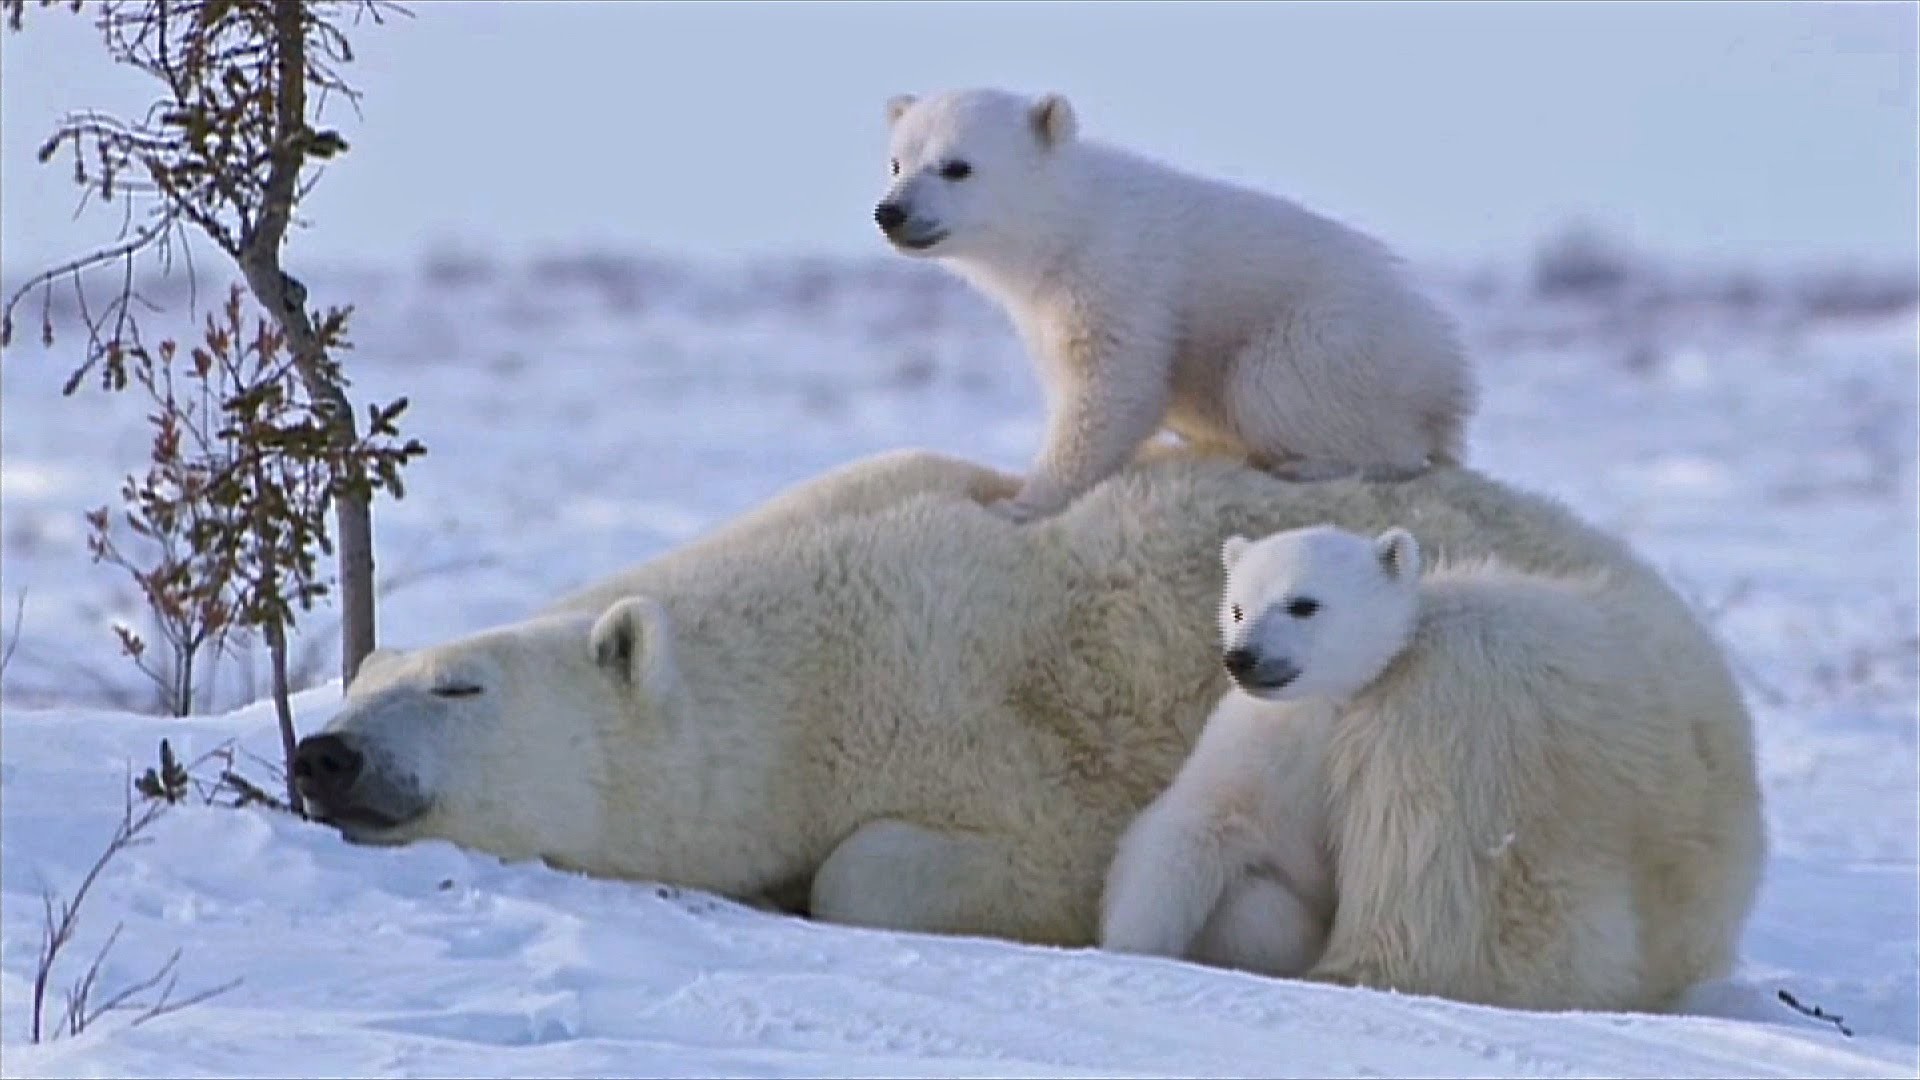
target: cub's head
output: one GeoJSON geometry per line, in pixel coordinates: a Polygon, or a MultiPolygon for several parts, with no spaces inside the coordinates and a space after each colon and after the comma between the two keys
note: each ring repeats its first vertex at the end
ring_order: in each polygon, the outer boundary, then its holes
{"type": "Polygon", "coordinates": [[[322,731],[300,741],[293,760],[294,779],[312,815],[356,841],[385,844],[433,837],[505,857],[566,859],[601,849],[609,731],[620,731],[623,748],[646,752],[653,743],[669,740],[685,710],[665,613],[655,601],[634,597],[616,603],[600,616],[552,616],[487,631],[451,643],[408,652],[379,650],[367,658],[349,688],[342,709],[322,731]]]}
{"type": "Polygon", "coordinates": [[[918,98],[906,94],[888,101],[890,184],[874,212],[875,221],[895,248],[912,256],[987,256],[1010,245],[1029,241],[1036,229],[1045,228],[1055,194],[1055,165],[1076,134],[1076,120],[1066,98],[1055,94],[1033,99],[997,90],[963,90],[918,98]]]}
{"type": "Polygon", "coordinates": [[[1405,646],[1415,621],[1421,554],[1412,534],[1395,527],[1372,539],[1325,525],[1281,532],[1256,541],[1235,535],[1224,542],[1222,553],[1227,575],[1220,616],[1224,665],[1238,688],[1266,701],[1350,697],[1372,682],[1405,646]]]}

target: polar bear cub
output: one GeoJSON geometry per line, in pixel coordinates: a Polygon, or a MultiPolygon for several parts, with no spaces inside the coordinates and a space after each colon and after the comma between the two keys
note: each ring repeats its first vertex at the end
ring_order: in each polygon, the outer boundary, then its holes
{"type": "Polygon", "coordinates": [[[897,251],[939,260],[1005,308],[1036,362],[1051,401],[1044,444],[1018,492],[993,507],[1017,522],[1051,515],[1113,473],[1164,426],[1195,444],[1241,453],[1289,480],[1323,479],[1358,471],[1389,480],[1461,460],[1464,424],[1476,397],[1454,326],[1405,279],[1389,250],[1369,237],[1268,193],[1187,173],[1078,136],[1074,110],[1059,94],[1032,100],[999,90],[964,90],[889,101],[891,182],[874,218],[897,251]]]}
{"type": "Polygon", "coordinates": [[[1303,975],[1323,954],[1334,906],[1323,769],[1323,748],[1341,706],[1378,676],[1407,643],[1416,618],[1420,554],[1415,538],[1401,528],[1390,529],[1374,541],[1324,526],[1279,533],[1258,544],[1236,535],[1222,545],[1227,578],[1220,610],[1222,661],[1233,683],[1214,710],[1194,750],[1171,784],[1123,835],[1104,895],[1101,945],[1115,951],[1190,958],[1282,976],[1303,975]]]}
{"type": "Polygon", "coordinates": [[[1103,894],[1101,943],[1110,949],[1177,956],[1254,970],[1523,1008],[1665,1008],[1692,983],[1727,973],[1759,879],[1765,844],[1749,758],[1698,710],[1691,695],[1708,674],[1696,649],[1662,629],[1661,601],[1646,589],[1600,571],[1566,576],[1521,572],[1491,560],[1423,568],[1419,544],[1402,528],[1370,538],[1323,525],[1224,543],[1223,662],[1234,684],[1170,786],[1124,833],[1103,894]]]}

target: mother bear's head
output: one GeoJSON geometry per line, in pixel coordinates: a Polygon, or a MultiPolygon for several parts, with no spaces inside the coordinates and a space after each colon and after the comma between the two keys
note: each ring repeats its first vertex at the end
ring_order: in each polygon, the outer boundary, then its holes
{"type": "Polygon", "coordinates": [[[618,780],[615,758],[660,749],[675,739],[687,704],[674,663],[671,624],[659,603],[639,597],[620,600],[599,616],[546,616],[415,651],[378,650],[366,659],[349,688],[342,708],[323,730],[300,741],[293,762],[295,782],[312,815],[357,842],[389,844],[434,837],[509,858],[540,858],[577,867],[605,857],[609,807],[632,805],[634,793],[609,790],[618,780]]]}

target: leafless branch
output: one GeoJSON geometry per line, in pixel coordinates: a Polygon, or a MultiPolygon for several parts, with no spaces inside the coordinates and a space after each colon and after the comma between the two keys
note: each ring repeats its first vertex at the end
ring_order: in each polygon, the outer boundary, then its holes
{"type": "Polygon", "coordinates": [[[1783,988],[1777,991],[1777,997],[1783,1004],[1804,1016],[1831,1024],[1844,1036],[1851,1038],[1854,1032],[1844,1023],[1844,1017],[1827,1012],[1818,1005],[1808,1005],[1801,1002],[1791,993],[1783,988]]]}
{"type": "Polygon", "coordinates": [[[136,1027],[146,1022],[193,1006],[230,991],[240,985],[244,980],[237,977],[227,982],[192,995],[177,1002],[169,1001],[175,980],[170,978],[159,1000],[145,1009],[129,1023],[129,1027],[136,1027]]]}
{"type": "MultiPolygon", "coordinates": [[[[46,994],[55,966],[74,939],[84,903],[107,865],[120,853],[149,842],[142,834],[168,809],[169,802],[157,799],[147,801],[137,814],[130,766],[120,816],[108,843],[84,875],[69,899],[57,899],[51,888],[42,891],[43,925],[32,990],[29,1041],[38,1044],[58,1031],[76,1037],[109,1011],[141,1009],[130,1026],[197,1004],[239,985],[238,978],[177,1001],[173,999],[182,952],[177,947],[155,972],[96,1002],[106,959],[124,932],[124,923],[116,923],[79,978],[66,988],[64,1009],[54,1030],[46,1028],[46,994]],[[161,986],[159,997],[145,1004],[135,999],[161,986]]],[[[205,761],[215,750],[196,761],[205,761]]]]}
{"type": "MultiPolygon", "coordinates": [[[[11,342],[15,309],[19,302],[36,288],[45,288],[64,278],[70,277],[78,289],[80,275],[91,269],[119,259],[125,260],[134,257],[176,227],[178,219],[174,213],[164,212],[154,222],[111,244],[34,275],[13,291],[0,312],[0,344],[11,342]]],[[[43,341],[50,341],[52,332],[50,309],[43,308],[43,341]]]]}
{"type": "Polygon", "coordinates": [[[149,803],[140,814],[135,814],[130,770],[124,791],[122,815],[106,846],[82,878],[70,899],[57,902],[51,890],[43,891],[43,934],[32,987],[30,1040],[36,1044],[42,1040],[46,991],[54,966],[76,931],[81,907],[99,876],[112,859],[122,852],[145,842],[141,834],[167,809],[164,803],[149,803]]]}
{"type": "Polygon", "coordinates": [[[221,773],[219,778],[222,785],[236,793],[238,800],[235,805],[240,806],[256,803],[284,812],[298,812],[288,802],[283,801],[268,793],[243,776],[231,770],[226,770],[221,773]]]}
{"type": "Polygon", "coordinates": [[[164,981],[176,978],[175,971],[182,951],[176,947],[162,965],[151,975],[130,985],[112,996],[93,1009],[87,1011],[80,1016],[78,1025],[70,1030],[68,1034],[77,1035],[100,1016],[115,1009],[126,1007],[128,1002],[137,995],[144,993],[164,981]]]}
{"type": "Polygon", "coordinates": [[[66,992],[66,1007],[61,1025],[69,1035],[78,1035],[85,1028],[92,1018],[87,1006],[93,990],[97,984],[101,966],[124,928],[124,923],[118,923],[97,952],[82,978],[66,992]]]}
{"type": "Polygon", "coordinates": [[[27,591],[23,588],[17,597],[12,622],[4,648],[0,650],[0,676],[4,676],[5,671],[10,664],[19,646],[21,628],[27,591]]]}

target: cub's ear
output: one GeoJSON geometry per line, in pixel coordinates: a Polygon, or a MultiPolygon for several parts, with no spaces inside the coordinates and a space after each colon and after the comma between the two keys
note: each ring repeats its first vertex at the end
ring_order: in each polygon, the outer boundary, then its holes
{"type": "Polygon", "coordinates": [[[1223,543],[1221,552],[1223,565],[1229,571],[1233,568],[1251,545],[1252,541],[1242,535],[1234,535],[1227,538],[1223,543]]]}
{"type": "Polygon", "coordinates": [[[1422,559],[1418,544],[1412,534],[1403,528],[1394,527],[1380,534],[1375,541],[1376,553],[1383,569],[1389,578],[1402,581],[1414,577],[1420,573],[1422,559]]]}
{"type": "Polygon", "coordinates": [[[1042,97],[1029,108],[1029,120],[1042,145],[1050,148],[1058,146],[1074,138],[1077,132],[1077,120],[1070,104],[1064,95],[1051,93],[1042,97]]]}
{"type": "Polygon", "coordinates": [[[666,612],[658,602],[646,597],[631,597],[616,602],[597,620],[590,632],[589,641],[595,663],[620,684],[643,690],[654,698],[665,698],[672,693],[677,683],[677,673],[673,658],[672,626],[666,612]]]}
{"type": "Polygon", "coordinates": [[[890,126],[897,123],[903,114],[916,103],[917,99],[915,95],[909,94],[900,94],[889,98],[886,104],[886,113],[888,122],[890,126]]]}

